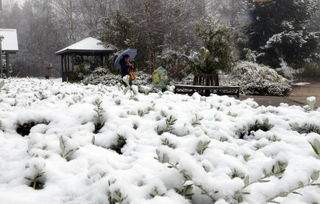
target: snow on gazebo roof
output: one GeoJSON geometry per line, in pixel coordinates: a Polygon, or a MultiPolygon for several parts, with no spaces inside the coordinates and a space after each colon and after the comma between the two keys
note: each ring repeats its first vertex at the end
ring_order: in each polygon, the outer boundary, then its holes
{"type": "Polygon", "coordinates": [[[82,40],[67,47],[56,52],[57,55],[66,54],[64,53],[79,52],[111,52],[115,50],[115,49],[111,44],[109,47],[105,47],[102,42],[102,41],[99,40],[91,37],[89,37],[82,40]]]}
{"type": "Polygon", "coordinates": [[[5,38],[2,41],[2,49],[3,51],[12,52],[17,52],[19,50],[18,43],[17,34],[17,30],[15,29],[4,29],[0,28],[0,36],[2,36],[5,38]]]}

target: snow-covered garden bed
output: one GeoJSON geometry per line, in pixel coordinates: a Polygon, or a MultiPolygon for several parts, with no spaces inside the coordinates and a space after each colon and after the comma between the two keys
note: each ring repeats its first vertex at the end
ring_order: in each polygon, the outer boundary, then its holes
{"type": "Polygon", "coordinates": [[[192,96],[176,95],[171,92],[133,95],[129,93],[124,95],[123,90],[117,87],[71,84],[33,79],[6,79],[0,90],[0,203],[9,204],[80,204],[213,204],[237,203],[260,204],[270,202],[289,203],[317,203],[320,199],[319,177],[320,165],[320,109],[316,110],[283,104],[279,107],[267,107],[259,106],[252,100],[240,101],[224,96],[201,97],[197,93],[192,96]]]}

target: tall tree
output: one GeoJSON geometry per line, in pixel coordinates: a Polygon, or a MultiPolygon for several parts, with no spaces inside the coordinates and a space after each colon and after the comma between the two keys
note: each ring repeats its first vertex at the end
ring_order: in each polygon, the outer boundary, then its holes
{"type": "Polygon", "coordinates": [[[21,76],[43,76],[45,71],[44,68],[44,63],[52,63],[55,67],[58,73],[59,67],[58,59],[55,55],[55,51],[61,48],[61,36],[57,27],[56,17],[53,9],[51,0],[46,1],[38,0],[27,0],[23,5],[21,9],[17,6],[14,6],[10,13],[11,18],[16,20],[10,22],[16,24],[11,26],[18,29],[18,33],[19,45],[20,49],[19,53],[15,57],[13,61],[15,67],[14,74],[21,76]]]}
{"type": "Polygon", "coordinates": [[[252,22],[248,29],[249,41],[249,48],[260,54],[258,60],[258,61],[274,67],[279,67],[282,58],[284,60],[290,65],[296,68],[302,67],[306,59],[314,58],[315,51],[319,45],[319,38],[316,33],[309,29],[308,28],[310,21],[313,5],[313,0],[269,0],[267,1],[253,3],[253,7],[250,14],[252,22]]]}
{"type": "MultiPolygon", "coordinates": [[[[204,0],[170,0],[166,1],[154,0],[120,0],[119,3],[120,12],[134,22],[134,27],[138,28],[137,39],[141,41],[139,49],[139,54],[144,56],[142,60],[145,64],[141,63],[139,64],[148,68],[148,71],[152,72],[156,65],[156,58],[162,52],[163,48],[168,47],[172,49],[176,49],[186,45],[190,48],[194,48],[197,44],[195,24],[200,18],[204,16],[205,4],[204,0]]],[[[121,41],[125,41],[128,39],[124,39],[121,41]]]]}

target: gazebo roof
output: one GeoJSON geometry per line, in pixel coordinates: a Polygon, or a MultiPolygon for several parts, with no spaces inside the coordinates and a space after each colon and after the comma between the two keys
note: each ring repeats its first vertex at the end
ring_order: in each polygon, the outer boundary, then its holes
{"type": "Polygon", "coordinates": [[[82,40],[67,47],[56,52],[57,55],[70,54],[89,54],[87,53],[93,54],[98,53],[96,54],[103,53],[107,53],[111,52],[115,50],[115,47],[111,45],[109,47],[105,47],[102,42],[102,41],[99,40],[91,37],[89,37],[82,40]]]}
{"type": "Polygon", "coordinates": [[[4,52],[8,52],[15,53],[19,50],[18,43],[17,34],[17,30],[15,29],[4,29],[0,28],[0,36],[2,36],[5,38],[2,41],[2,49],[4,52]]]}

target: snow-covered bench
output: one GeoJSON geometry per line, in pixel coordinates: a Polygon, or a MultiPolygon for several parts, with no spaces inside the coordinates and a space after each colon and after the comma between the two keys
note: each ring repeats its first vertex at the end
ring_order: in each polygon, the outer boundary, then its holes
{"type": "Polygon", "coordinates": [[[212,75],[199,75],[194,77],[193,85],[176,84],[175,87],[175,93],[194,94],[192,93],[197,92],[203,95],[209,96],[212,93],[223,95],[236,95],[239,99],[240,95],[240,87],[238,86],[219,86],[219,79],[218,75],[214,74],[210,74],[212,75]]]}
{"type": "Polygon", "coordinates": [[[208,86],[194,85],[190,85],[176,84],[175,87],[175,93],[189,93],[191,94],[197,92],[203,95],[209,95],[210,93],[214,93],[224,95],[236,95],[239,99],[240,95],[240,87],[238,86],[208,86]]]}

